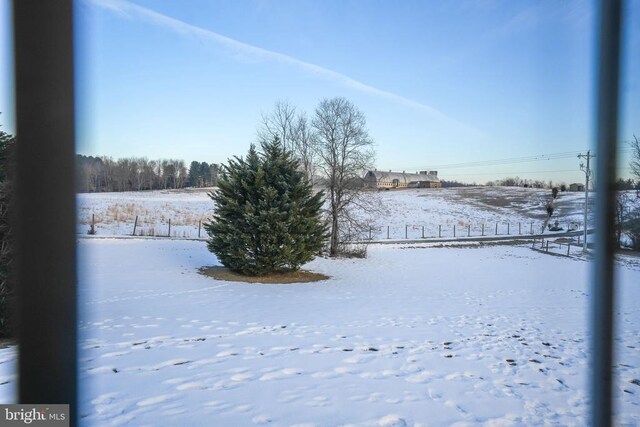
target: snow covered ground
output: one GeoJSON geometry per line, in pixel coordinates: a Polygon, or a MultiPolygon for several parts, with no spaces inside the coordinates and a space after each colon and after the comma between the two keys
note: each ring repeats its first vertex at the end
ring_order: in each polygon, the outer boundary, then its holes
{"type": "MultiPolygon", "coordinates": [[[[507,187],[479,188],[414,189],[368,193],[372,208],[361,214],[371,224],[373,239],[386,239],[389,226],[389,239],[421,238],[423,226],[425,237],[452,237],[455,224],[457,236],[475,235],[479,236],[484,232],[487,236],[496,232],[501,235],[522,233],[526,234],[533,230],[538,233],[546,214],[545,205],[550,199],[550,190],[507,187]]],[[[86,234],[91,224],[93,215],[97,236],[119,236],[132,234],[137,215],[136,235],[198,238],[199,224],[206,222],[213,213],[213,203],[206,193],[212,189],[188,189],[163,191],[79,194],[77,199],[79,216],[78,234],[86,234]]],[[[557,201],[554,217],[565,230],[570,222],[583,223],[584,193],[563,192],[557,201]]],[[[200,230],[200,237],[206,237],[204,230],[200,230]]]]}
{"type": "MultiPolygon", "coordinates": [[[[559,257],[532,250],[529,246],[489,245],[370,245],[367,260],[316,259],[305,268],[331,276],[329,280],[306,284],[272,285],[222,282],[199,274],[198,268],[219,264],[203,242],[173,239],[129,240],[107,239],[79,239],[81,425],[298,426],[489,426],[586,425],[588,411],[589,263],[584,257],[559,257]]],[[[397,223],[429,223],[471,217],[489,220],[505,217],[539,221],[547,191],[523,193],[486,190],[460,189],[424,193],[417,190],[377,193],[389,214],[378,220],[397,223]]],[[[617,425],[640,426],[640,257],[620,257],[615,374],[617,425]]],[[[211,202],[203,192],[79,195],[80,215],[135,211],[186,218],[207,217],[211,202]]],[[[14,401],[16,348],[0,349],[0,402],[14,401]]],[[[579,217],[580,197],[563,194],[558,209],[567,219],[579,217]]],[[[117,235],[127,222],[104,220],[97,235],[117,235]]]]}
{"type": "MultiPolygon", "coordinates": [[[[171,237],[198,238],[198,224],[207,220],[213,214],[213,203],[207,195],[207,189],[197,189],[195,190],[182,190],[106,193],[85,193],[77,195],[78,225],[78,234],[87,234],[93,219],[97,236],[120,236],[132,234],[137,216],[136,235],[149,236],[167,236],[169,232],[169,220],[171,220],[171,237]]],[[[202,237],[206,236],[205,231],[201,230],[202,237]]]]}

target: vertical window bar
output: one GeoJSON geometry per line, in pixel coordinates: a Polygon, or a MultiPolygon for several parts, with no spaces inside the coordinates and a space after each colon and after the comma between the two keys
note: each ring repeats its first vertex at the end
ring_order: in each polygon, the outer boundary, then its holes
{"type": "Polygon", "coordinates": [[[70,404],[71,425],[77,425],[77,352],[76,281],[74,137],[73,0],[42,1],[38,0],[13,0],[17,146],[16,197],[15,229],[17,256],[16,263],[19,358],[18,367],[19,382],[18,399],[20,403],[70,404]]]}
{"type": "Polygon", "coordinates": [[[622,0],[600,0],[600,26],[597,78],[597,114],[596,121],[597,167],[595,219],[595,254],[591,296],[592,308],[590,329],[592,333],[591,350],[592,355],[591,380],[590,384],[592,400],[591,426],[612,426],[613,401],[612,386],[613,342],[614,324],[613,320],[615,284],[614,279],[614,255],[616,247],[614,236],[614,210],[618,114],[621,20],[622,0]]]}

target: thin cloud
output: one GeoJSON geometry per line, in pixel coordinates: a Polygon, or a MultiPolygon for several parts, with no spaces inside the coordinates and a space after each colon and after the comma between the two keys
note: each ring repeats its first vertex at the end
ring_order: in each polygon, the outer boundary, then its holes
{"type": "Polygon", "coordinates": [[[294,66],[319,77],[333,81],[351,89],[375,96],[425,112],[433,118],[442,122],[462,128],[477,134],[481,132],[463,123],[450,117],[433,107],[405,97],[365,84],[346,75],[284,54],[247,44],[222,35],[210,30],[204,29],[129,2],[124,0],[85,0],[94,5],[121,16],[140,19],[182,35],[195,36],[201,39],[210,41],[244,56],[264,61],[273,61],[294,66]]]}

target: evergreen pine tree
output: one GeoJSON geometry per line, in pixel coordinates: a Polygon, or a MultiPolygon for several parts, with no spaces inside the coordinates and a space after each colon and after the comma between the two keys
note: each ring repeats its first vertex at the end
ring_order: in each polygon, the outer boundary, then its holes
{"type": "Polygon", "coordinates": [[[9,219],[13,196],[13,192],[11,168],[15,147],[15,137],[0,130],[0,337],[10,336],[11,332],[9,328],[10,314],[10,301],[13,296],[13,286],[10,280],[10,268],[13,261],[13,246],[11,225],[9,219]]]}
{"type": "Polygon", "coordinates": [[[188,175],[188,182],[189,186],[194,187],[199,187],[201,186],[200,163],[196,161],[192,161],[189,168],[188,175]]]}
{"type": "Polygon", "coordinates": [[[313,259],[314,255],[319,252],[326,237],[326,230],[320,219],[320,212],[322,205],[322,193],[315,194],[291,153],[285,150],[279,140],[262,144],[263,154],[258,154],[253,144],[245,159],[236,157],[223,167],[218,186],[218,191],[209,194],[216,204],[213,218],[204,226],[210,237],[208,243],[209,250],[217,255],[223,265],[242,274],[255,275],[297,270],[303,264],[313,259]]]}

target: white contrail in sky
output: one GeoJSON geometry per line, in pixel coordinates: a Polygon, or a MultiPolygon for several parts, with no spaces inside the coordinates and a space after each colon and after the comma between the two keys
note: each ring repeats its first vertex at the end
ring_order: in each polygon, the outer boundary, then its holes
{"type": "Polygon", "coordinates": [[[365,84],[348,76],[314,64],[300,60],[290,56],[251,45],[227,37],[213,31],[201,28],[137,5],[125,0],[86,0],[97,6],[127,17],[136,17],[180,34],[194,36],[210,41],[241,54],[261,60],[269,60],[292,65],[318,76],[339,83],[348,88],[373,95],[426,112],[431,117],[445,123],[451,124],[479,134],[479,131],[449,116],[430,106],[402,96],[365,84]]]}

